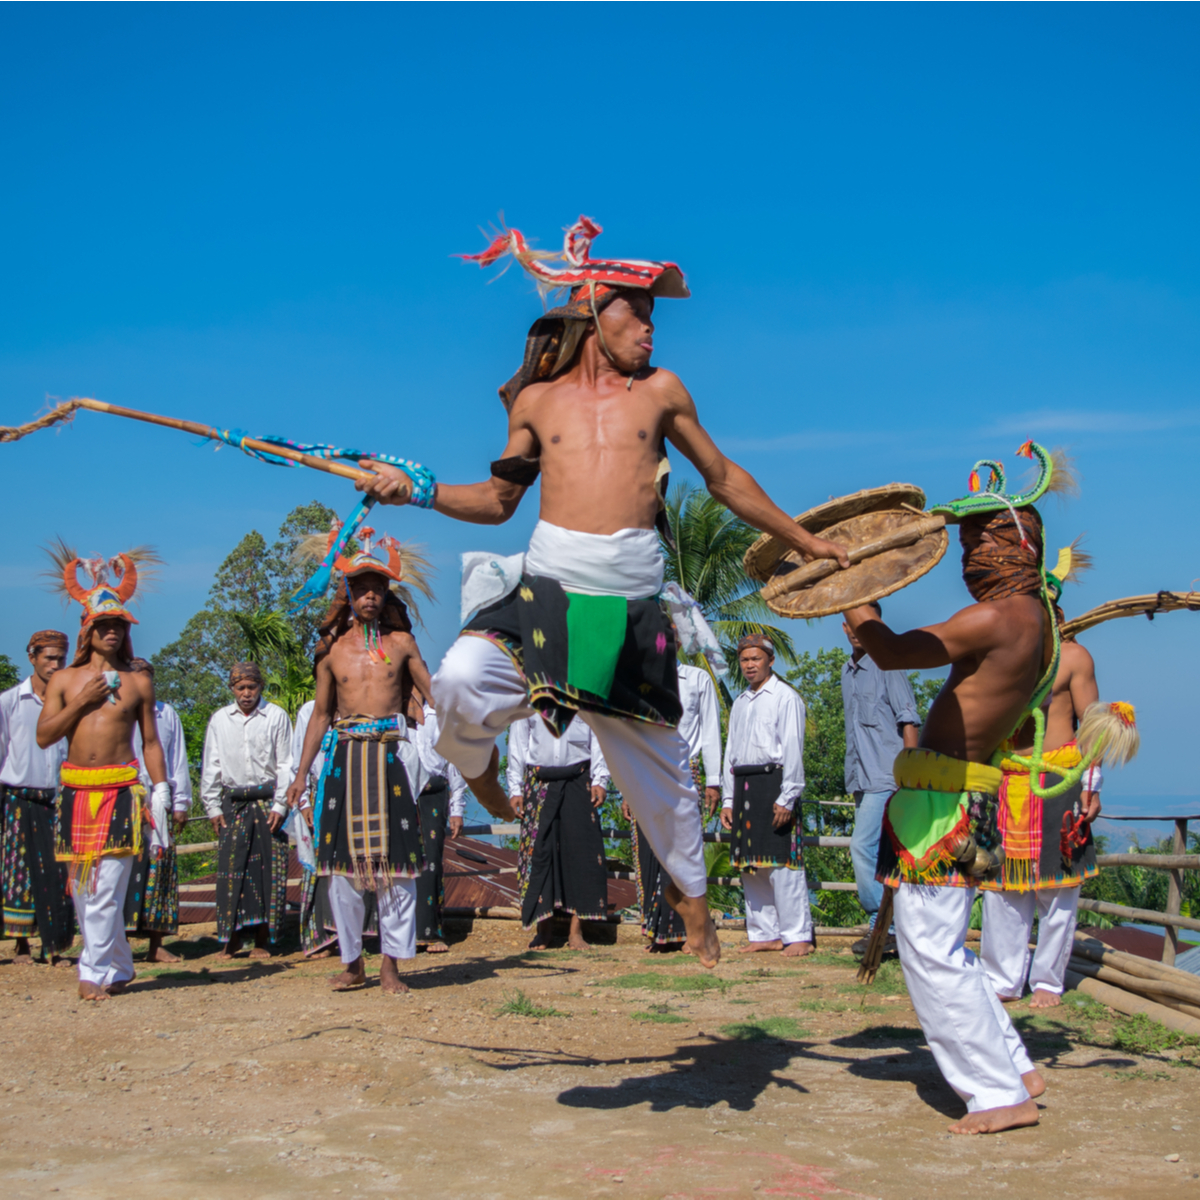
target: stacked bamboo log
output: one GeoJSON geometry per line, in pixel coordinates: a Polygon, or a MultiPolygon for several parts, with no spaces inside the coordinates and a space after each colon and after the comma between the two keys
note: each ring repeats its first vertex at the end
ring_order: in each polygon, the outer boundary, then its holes
{"type": "Polygon", "coordinates": [[[1180,1032],[1200,1034],[1200,978],[1170,966],[1110,948],[1100,941],[1077,931],[1067,974],[1067,983],[1120,1011],[1145,1012],[1180,1032]],[[1133,1003],[1122,1003],[1123,996],[1133,1003]]]}

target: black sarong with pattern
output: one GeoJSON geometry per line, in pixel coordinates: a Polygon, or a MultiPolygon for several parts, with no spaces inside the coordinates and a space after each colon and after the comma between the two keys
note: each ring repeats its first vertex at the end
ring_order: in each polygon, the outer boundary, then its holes
{"type": "Polygon", "coordinates": [[[145,935],[152,933],[176,934],[178,930],[178,881],[177,852],[174,844],[167,847],[160,859],[151,860],[148,845],[144,844],[142,854],[135,860],[134,869],[126,893],[124,909],[126,934],[145,935]]]}
{"type": "Polygon", "coordinates": [[[792,819],[778,830],[773,827],[773,812],[780,795],[783,780],[782,767],[777,764],[737,766],[731,768],[734,777],[732,810],[733,824],[730,857],[733,866],[743,872],[759,867],[799,867],[802,863],[801,845],[798,834],[799,801],[793,810],[792,819]]]}
{"type": "Polygon", "coordinates": [[[448,824],[449,782],[445,776],[439,775],[430,779],[419,798],[421,837],[426,865],[416,882],[416,938],[418,942],[440,941],[444,939],[441,914],[444,903],[443,853],[448,824]]]}
{"type": "Polygon", "coordinates": [[[268,820],[276,785],[273,781],[257,787],[226,788],[222,795],[222,810],[226,823],[219,840],[216,898],[218,938],[227,943],[240,929],[267,924],[271,943],[276,941],[285,903],[287,864],[287,839],[280,833],[271,833],[268,820]]]}
{"type": "Polygon", "coordinates": [[[554,914],[573,915],[585,920],[603,920],[607,914],[607,870],[598,809],[593,808],[590,795],[590,761],[563,767],[530,766],[526,769],[521,819],[518,868],[522,891],[522,921],[527,930],[554,914]]]}
{"type": "Polygon", "coordinates": [[[10,938],[41,937],[43,955],[62,953],[73,943],[75,930],[74,908],[67,893],[67,866],[55,859],[56,790],[0,785],[0,806],[3,810],[2,899],[4,936],[10,938]]]}

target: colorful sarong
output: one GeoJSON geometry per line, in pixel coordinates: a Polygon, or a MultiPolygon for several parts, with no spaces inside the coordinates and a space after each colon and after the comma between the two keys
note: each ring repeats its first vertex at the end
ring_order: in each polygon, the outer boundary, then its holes
{"type": "Polygon", "coordinates": [[[925,749],[904,749],[895,759],[894,774],[898,790],[889,798],[884,815],[876,878],[894,888],[902,883],[942,886],[977,887],[981,880],[963,872],[953,852],[968,834],[981,851],[994,852],[999,849],[998,798],[1002,776],[1000,770],[985,764],[966,762],[925,749]]]}
{"type": "Polygon", "coordinates": [[[448,823],[449,783],[444,775],[436,775],[427,783],[418,800],[421,836],[426,868],[416,879],[416,937],[418,942],[444,941],[441,915],[444,901],[443,852],[448,823]]]}
{"type": "MultiPolygon", "coordinates": [[[[1091,826],[1081,822],[1083,780],[1057,797],[1039,797],[1031,791],[1029,769],[1005,756],[1001,763],[1003,778],[999,795],[999,827],[1005,856],[1001,880],[983,883],[984,889],[1022,891],[1075,887],[1098,874],[1091,826]]],[[[1079,766],[1082,760],[1077,744],[1073,741],[1043,755],[1043,761],[1067,772],[1079,766]]],[[[1044,771],[1040,777],[1041,788],[1052,787],[1062,777],[1044,771]]]]}
{"type": "Polygon", "coordinates": [[[139,781],[139,763],[134,760],[127,764],[87,768],[64,763],[59,774],[63,785],[59,808],[59,828],[55,856],[58,861],[67,864],[68,889],[72,894],[91,891],[96,866],[102,858],[137,856],[142,850],[142,800],[146,791],[139,781]]]}
{"type": "Polygon", "coordinates": [[[75,927],[74,910],[67,894],[67,869],[55,858],[56,790],[0,785],[0,805],[3,809],[3,850],[2,861],[3,933],[10,938],[41,937],[43,956],[63,952],[73,943],[75,927]]]}
{"type": "Polygon", "coordinates": [[[503,648],[528,681],[530,702],[556,734],[562,734],[578,711],[587,711],[675,727],[681,716],[673,625],[659,601],[569,592],[553,579],[527,575],[511,595],[481,612],[464,628],[464,633],[485,636],[503,648]]]}
{"type": "Polygon", "coordinates": [[[357,886],[370,890],[387,890],[395,879],[418,877],[424,869],[419,813],[403,760],[396,748],[402,737],[396,719],[353,716],[335,722],[336,746],[327,754],[319,803],[319,832],[316,846],[318,874],[352,876],[357,886]]]}
{"type": "Polygon", "coordinates": [[[792,812],[792,819],[780,829],[774,829],[773,814],[782,789],[783,767],[777,764],[735,766],[731,769],[734,777],[732,808],[733,825],[730,858],[733,868],[746,872],[759,868],[783,867],[800,870],[803,864],[802,845],[799,834],[799,800],[792,812]]]}
{"type": "Polygon", "coordinates": [[[174,934],[178,933],[178,876],[176,847],[171,843],[157,860],[151,859],[146,847],[137,859],[126,894],[124,910],[125,927],[127,934],[146,935],[151,933],[174,934]]]}
{"type": "Polygon", "coordinates": [[[598,810],[591,805],[589,761],[562,767],[528,766],[525,773],[518,858],[518,871],[521,885],[523,926],[527,929],[556,914],[573,915],[583,920],[604,920],[607,915],[607,868],[598,810]]]}
{"type": "Polygon", "coordinates": [[[226,788],[222,796],[222,809],[226,822],[219,841],[216,897],[218,936],[222,942],[229,942],[239,930],[264,924],[268,926],[270,941],[276,942],[285,903],[287,870],[287,839],[281,832],[272,833],[269,824],[270,807],[275,793],[275,782],[271,781],[255,787],[226,788]]]}

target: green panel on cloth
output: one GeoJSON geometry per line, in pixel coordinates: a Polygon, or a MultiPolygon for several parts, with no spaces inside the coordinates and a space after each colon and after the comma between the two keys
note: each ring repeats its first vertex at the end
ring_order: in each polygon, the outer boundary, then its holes
{"type": "Polygon", "coordinates": [[[610,697],[618,659],[625,641],[627,629],[627,600],[619,596],[598,596],[567,592],[568,606],[566,616],[568,640],[568,663],[567,682],[572,686],[606,699],[610,697]]]}
{"type": "Polygon", "coordinates": [[[902,788],[892,795],[887,808],[887,817],[893,831],[900,843],[916,862],[922,862],[939,841],[948,836],[962,820],[966,810],[966,796],[961,793],[942,792],[924,789],[902,788]]]}

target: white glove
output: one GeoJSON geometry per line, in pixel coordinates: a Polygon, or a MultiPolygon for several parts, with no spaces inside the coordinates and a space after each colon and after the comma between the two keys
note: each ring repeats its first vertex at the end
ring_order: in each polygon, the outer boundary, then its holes
{"type": "Polygon", "coordinates": [[[160,859],[171,844],[171,814],[172,808],[170,783],[164,782],[153,785],[150,802],[151,828],[149,847],[150,857],[155,860],[160,859]]]}

